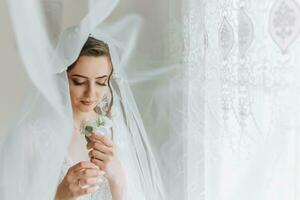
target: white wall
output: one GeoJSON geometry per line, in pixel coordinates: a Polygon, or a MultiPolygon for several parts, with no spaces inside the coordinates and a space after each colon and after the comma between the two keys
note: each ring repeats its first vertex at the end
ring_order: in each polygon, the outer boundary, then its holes
{"type": "MultiPolygon", "coordinates": [[[[17,115],[23,98],[26,93],[30,87],[31,82],[27,77],[26,73],[23,67],[22,62],[18,54],[13,32],[8,11],[7,4],[6,0],[0,0],[0,58],[1,62],[0,73],[0,134],[4,133],[10,125],[13,118],[13,116],[17,115]]],[[[63,8],[62,23],[62,27],[65,27],[76,24],[85,14],[88,6],[86,0],[78,0],[74,1],[70,0],[64,0],[62,4],[63,8]]],[[[52,0],[57,1],[59,0],[52,0]]]]}
{"type": "Polygon", "coordinates": [[[12,118],[12,117],[17,111],[21,101],[21,99],[30,84],[26,76],[19,56],[17,52],[16,44],[14,38],[12,27],[10,21],[6,1],[2,0],[0,2],[0,58],[1,62],[0,73],[0,134],[7,128],[8,123],[12,118]]]}

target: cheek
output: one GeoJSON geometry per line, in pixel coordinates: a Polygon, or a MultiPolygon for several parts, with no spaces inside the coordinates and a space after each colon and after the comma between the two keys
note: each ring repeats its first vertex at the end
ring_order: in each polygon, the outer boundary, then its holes
{"type": "Polygon", "coordinates": [[[71,85],[70,88],[70,95],[72,102],[76,102],[78,98],[79,98],[81,97],[83,93],[82,89],[79,88],[71,85]]]}

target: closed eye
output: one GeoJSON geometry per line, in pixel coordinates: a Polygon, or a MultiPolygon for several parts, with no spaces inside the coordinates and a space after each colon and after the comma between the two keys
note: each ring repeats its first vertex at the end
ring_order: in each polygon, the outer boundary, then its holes
{"type": "MultiPolygon", "coordinates": [[[[102,86],[106,86],[107,84],[107,80],[109,79],[105,78],[106,79],[101,78],[104,80],[100,80],[96,81],[96,84],[102,86]]],[[[97,79],[99,79],[98,77],[97,79]]]]}
{"type": "Polygon", "coordinates": [[[75,86],[76,85],[82,85],[86,82],[84,81],[82,81],[72,80],[75,86]]]}
{"type": "Polygon", "coordinates": [[[107,86],[106,82],[100,83],[101,82],[97,82],[95,83],[101,86],[107,86]]]}

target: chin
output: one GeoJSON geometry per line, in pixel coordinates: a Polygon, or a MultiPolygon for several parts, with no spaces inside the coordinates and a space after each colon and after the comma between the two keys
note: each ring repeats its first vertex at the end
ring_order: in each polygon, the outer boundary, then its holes
{"type": "Polygon", "coordinates": [[[90,108],[85,107],[83,108],[77,109],[81,111],[79,112],[90,112],[94,110],[94,107],[90,107],[90,108]]]}

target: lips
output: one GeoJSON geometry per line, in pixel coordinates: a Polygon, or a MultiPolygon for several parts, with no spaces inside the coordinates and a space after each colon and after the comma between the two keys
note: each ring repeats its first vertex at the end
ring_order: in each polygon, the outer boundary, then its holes
{"type": "Polygon", "coordinates": [[[86,106],[90,106],[94,104],[96,102],[94,101],[85,101],[83,100],[79,102],[83,103],[82,104],[86,106]]]}

